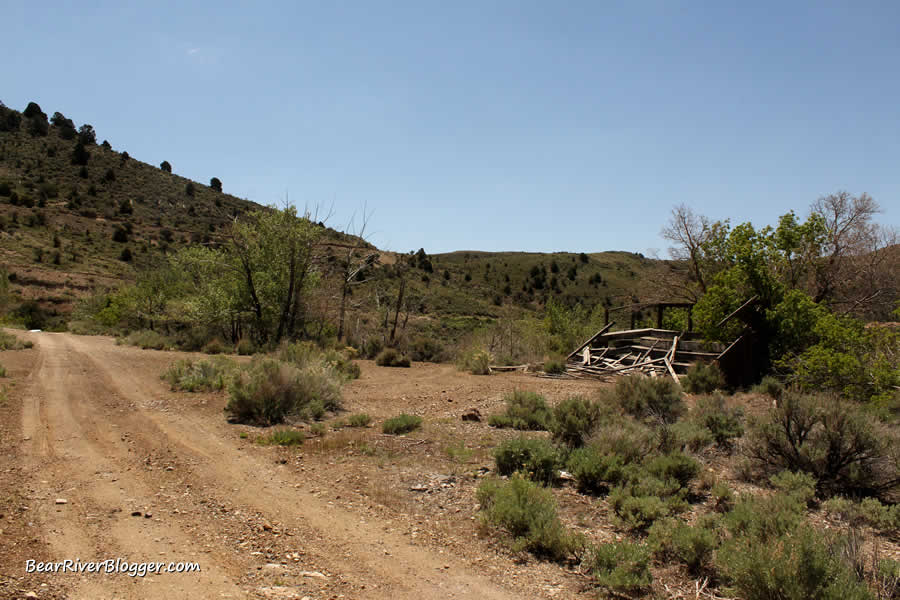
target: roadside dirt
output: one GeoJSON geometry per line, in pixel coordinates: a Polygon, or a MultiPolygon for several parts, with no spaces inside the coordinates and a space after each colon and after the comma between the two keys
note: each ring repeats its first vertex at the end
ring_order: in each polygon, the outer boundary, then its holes
{"type": "MultiPolygon", "coordinates": [[[[588,393],[596,383],[547,380],[521,374],[473,377],[446,365],[416,365],[411,369],[385,369],[363,361],[363,377],[344,388],[348,412],[367,412],[376,422],[404,411],[425,416],[425,428],[406,437],[383,436],[376,427],[334,430],[295,449],[269,448],[252,443],[261,430],[228,424],[223,416],[224,395],[172,393],[158,375],[173,361],[185,355],[116,346],[111,338],[16,332],[36,344],[33,350],[0,353],[0,360],[9,371],[8,401],[0,408],[3,456],[0,460],[0,597],[77,598],[416,598],[588,598],[584,579],[564,566],[523,561],[478,532],[474,491],[483,465],[490,466],[489,451],[506,433],[459,419],[463,411],[477,407],[485,417],[499,408],[503,394],[519,386],[541,391],[553,400],[578,392],[588,393]],[[119,558],[132,562],[197,562],[200,573],[168,573],[134,577],[124,574],[26,574],[26,560],[80,559],[85,562],[119,558]]],[[[578,519],[590,521],[597,508],[586,500],[578,519]]]]}

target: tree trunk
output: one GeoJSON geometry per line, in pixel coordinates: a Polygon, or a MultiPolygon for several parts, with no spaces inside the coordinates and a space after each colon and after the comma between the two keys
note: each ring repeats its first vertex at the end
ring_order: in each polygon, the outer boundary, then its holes
{"type": "Polygon", "coordinates": [[[396,332],[398,324],[399,316],[403,300],[405,289],[405,278],[401,278],[399,287],[394,320],[389,340],[389,345],[393,345],[395,341],[396,332]]]}

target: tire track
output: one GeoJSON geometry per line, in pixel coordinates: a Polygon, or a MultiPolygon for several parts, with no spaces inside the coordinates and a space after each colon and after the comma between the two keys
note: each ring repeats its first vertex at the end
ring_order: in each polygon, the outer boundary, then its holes
{"type": "Polygon", "coordinates": [[[34,335],[40,356],[32,376],[23,409],[23,433],[28,438],[24,452],[32,478],[35,512],[55,559],[90,561],[123,558],[130,562],[171,561],[195,561],[201,563],[202,572],[189,574],[159,574],[141,578],[118,574],[58,574],[58,580],[74,598],[102,598],[125,597],[163,599],[188,596],[238,598],[246,595],[235,582],[240,570],[218,556],[207,554],[175,523],[164,520],[132,517],[129,508],[156,505],[156,485],[137,475],[126,445],[113,443],[115,431],[109,410],[102,404],[112,394],[98,375],[94,363],[71,346],[67,336],[60,334],[34,335]],[[66,499],[66,504],[56,504],[56,498],[66,499]]]}
{"type": "Polygon", "coordinates": [[[185,469],[188,483],[207,497],[238,505],[243,513],[257,513],[293,533],[293,538],[302,540],[303,550],[319,568],[353,582],[354,587],[366,589],[365,598],[399,599],[448,598],[509,599],[518,597],[452,558],[409,543],[408,539],[398,534],[385,532],[382,526],[362,521],[360,515],[330,504],[307,491],[304,481],[295,474],[240,451],[228,437],[224,418],[214,421],[204,415],[181,410],[178,414],[156,409],[170,393],[157,375],[151,378],[128,366],[136,352],[118,348],[102,338],[66,336],[66,344],[92,364],[88,369],[108,392],[133,408],[132,412],[116,411],[116,419],[136,437],[138,446],[150,448],[172,447],[189,466],[185,469]]]}

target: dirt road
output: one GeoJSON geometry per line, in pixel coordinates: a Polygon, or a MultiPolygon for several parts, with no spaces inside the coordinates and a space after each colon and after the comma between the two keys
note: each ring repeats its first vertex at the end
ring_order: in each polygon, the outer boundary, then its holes
{"type": "MultiPolygon", "coordinates": [[[[17,517],[35,540],[40,539],[48,560],[100,561],[119,558],[131,562],[194,562],[200,564],[200,573],[153,573],[142,577],[103,573],[57,573],[43,577],[45,587],[33,591],[37,597],[100,598],[391,598],[459,598],[498,599],[523,597],[523,590],[500,586],[461,557],[416,543],[387,523],[329,500],[303,472],[236,442],[219,409],[207,405],[207,397],[186,400],[158,380],[161,367],[175,357],[116,346],[111,339],[50,333],[20,334],[36,343],[28,373],[13,393],[22,400],[18,466],[7,470],[18,474],[28,504],[17,517]]],[[[22,545],[17,552],[0,550],[4,576],[24,571],[22,545]]],[[[6,588],[2,592],[19,595],[30,591],[6,588]]]]}

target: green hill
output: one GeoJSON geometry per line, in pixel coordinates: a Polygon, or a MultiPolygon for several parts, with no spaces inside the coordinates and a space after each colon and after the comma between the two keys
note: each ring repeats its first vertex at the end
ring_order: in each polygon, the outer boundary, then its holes
{"type": "MultiPolygon", "coordinates": [[[[166,255],[188,244],[216,244],[234,217],[261,206],[222,192],[220,182],[210,179],[215,188],[139,161],[114,149],[106,140],[98,144],[91,125],[76,128],[73,122],[58,112],[51,119],[34,103],[21,113],[0,105],[0,250],[16,304],[34,300],[54,321],[64,321],[80,298],[135,280],[142,271],[162,262],[166,255]]],[[[462,251],[428,256],[424,250],[412,255],[383,254],[375,277],[355,290],[355,313],[378,313],[396,275],[392,262],[410,266],[405,275],[410,296],[417,302],[411,322],[414,327],[449,331],[455,328],[466,330],[483,321],[541,310],[551,299],[565,305],[626,305],[634,294],[643,297],[661,263],[636,254],[617,252],[590,254],[462,251]]],[[[330,230],[330,239],[337,244],[351,238],[330,230]]],[[[335,276],[326,269],[325,286],[336,287],[335,276]]],[[[327,289],[322,302],[329,302],[327,289]]]]}

